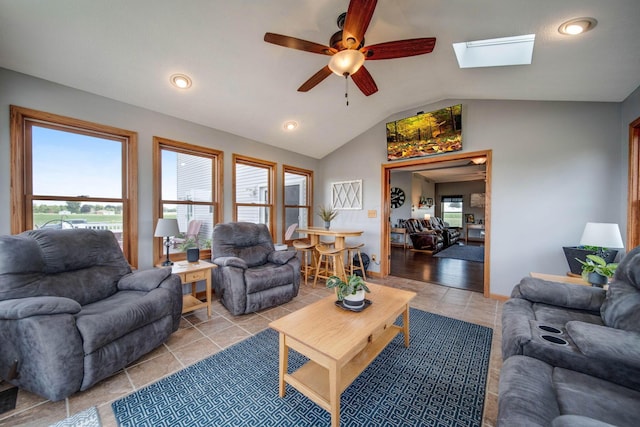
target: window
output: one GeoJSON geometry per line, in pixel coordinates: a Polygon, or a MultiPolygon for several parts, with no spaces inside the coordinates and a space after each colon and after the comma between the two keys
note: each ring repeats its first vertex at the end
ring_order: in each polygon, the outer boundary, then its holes
{"type": "Polygon", "coordinates": [[[273,209],[275,163],[233,154],[233,178],[234,190],[233,194],[234,212],[234,220],[238,221],[267,224],[275,241],[273,222],[274,220],[273,209]]]}
{"type": "MultiPolygon", "coordinates": [[[[173,238],[169,251],[171,260],[182,260],[186,258],[186,250],[190,248],[200,248],[200,258],[210,258],[213,226],[222,220],[222,211],[220,199],[222,192],[222,167],[223,155],[221,151],[170,140],[154,136],[154,198],[157,202],[154,217],[154,227],[158,218],[173,218],[177,219],[181,234],[173,238]]],[[[154,238],[154,258],[156,262],[166,257],[166,248],[159,238],[154,238]]]]}
{"type": "Polygon", "coordinates": [[[463,223],[463,196],[455,195],[457,196],[442,196],[441,200],[442,204],[441,205],[443,221],[447,222],[450,227],[462,227],[463,223]]]}
{"type": "MultiPolygon", "coordinates": [[[[313,200],[313,171],[296,168],[292,166],[283,165],[283,179],[284,221],[282,230],[283,236],[282,242],[288,244],[289,242],[284,240],[284,235],[290,225],[297,223],[299,228],[306,228],[311,225],[310,220],[312,212],[313,200]]],[[[292,240],[299,237],[297,232],[292,235],[292,240]]]]}
{"type": "Polygon", "coordinates": [[[12,215],[11,226],[12,234],[39,228],[82,228],[111,230],[118,240],[125,256],[132,266],[137,267],[137,227],[137,133],[129,131],[43,112],[11,106],[11,183],[12,215]]]}

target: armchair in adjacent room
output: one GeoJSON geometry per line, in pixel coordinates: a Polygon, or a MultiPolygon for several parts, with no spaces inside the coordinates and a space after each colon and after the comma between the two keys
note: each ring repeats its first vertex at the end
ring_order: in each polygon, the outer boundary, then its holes
{"type": "Polygon", "coordinates": [[[276,251],[269,231],[266,225],[243,222],[217,224],[213,229],[212,262],[218,266],[213,272],[213,284],[216,296],[220,298],[221,303],[234,315],[246,314],[288,302],[298,294],[300,282],[300,261],[296,255],[296,251],[276,251]]]}
{"type": "Polygon", "coordinates": [[[442,250],[444,243],[444,239],[441,233],[425,228],[419,220],[411,217],[403,222],[403,227],[407,230],[414,249],[422,250],[437,251],[442,250]]]}
{"type": "Polygon", "coordinates": [[[85,390],[122,369],[163,343],[179,326],[182,307],[182,287],[179,277],[171,274],[170,268],[132,272],[113,233],[107,230],[73,229],[39,229],[15,235],[0,236],[0,376],[16,386],[54,401],[63,399],[76,392],[85,390]]]}

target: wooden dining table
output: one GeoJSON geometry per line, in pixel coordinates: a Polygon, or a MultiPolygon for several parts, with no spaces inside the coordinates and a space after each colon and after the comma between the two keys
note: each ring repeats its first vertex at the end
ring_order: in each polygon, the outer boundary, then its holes
{"type": "MultiPolygon", "coordinates": [[[[307,234],[312,245],[316,245],[323,242],[319,241],[321,236],[329,236],[334,237],[335,241],[333,242],[335,249],[345,249],[347,245],[345,241],[346,237],[356,237],[363,234],[363,230],[345,229],[326,229],[322,227],[308,227],[306,228],[300,228],[296,230],[299,234],[307,234]]],[[[347,280],[340,271],[339,273],[339,268],[334,262],[333,267],[333,275],[340,276],[343,280],[347,280]]],[[[313,270],[317,272],[318,267],[317,263],[318,261],[316,256],[312,256],[312,262],[313,270]]],[[[344,267],[344,258],[342,261],[344,267]]]]}
{"type": "Polygon", "coordinates": [[[335,238],[335,249],[343,249],[346,247],[345,240],[346,237],[356,237],[363,234],[363,230],[347,229],[326,229],[322,227],[308,227],[306,228],[299,228],[295,231],[300,234],[307,234],[311,244],[316,244],[321,243],[320,238],[322,236],[330,236],[335,238]]]}

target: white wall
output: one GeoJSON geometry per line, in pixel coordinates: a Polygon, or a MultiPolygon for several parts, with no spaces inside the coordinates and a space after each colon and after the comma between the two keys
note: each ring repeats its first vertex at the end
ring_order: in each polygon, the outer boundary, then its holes
{"type": "MultiPolygon", "coordinates": [[[[490,290],[492,294],[509,295],[513,286],[531,271],[564,274],[568,269],[561,246],[577,244],[587,221],[619,223],[624,234],[626,222],[626,210],[621,209],[626,200],[626,165],[623,161],[621,145],[626,142],[626,135],[621,135],[620,124],[621,105],[615,103],[545,102],[462,100],[450,100],[418,107],[389,117],[322,160],[322,175],[337,180],[362,178],[367,208],[336,220],[336,227],[359,224],[364,230],[368,253],[380,253],[380,220],[366,219],[366,209],[380,208],[381,164],[386,163],[385,122],[412,115],[419,111],[431,111],[461,102],[463,106],[463,151],[493,149],[491,257],[490,270],[491,277],[490,290]]],[[[379,267],[372,264],[371,269],[379,271],[379,267]]]]}
{"type": "MultiPolygon", "coordinates": [[[[277,206],[282,206],[282,163],[307,169],[315,170],[319,164],[318,160],[217,130],[119,102],[106,98],[0,68],[0,234],[10,234],[10,171],[9,106],[15,105],[135,131],[138,135],[139,161],[139,269],[149,268],[153,265],[152,246],[154,225],[152,218],[153,206],[152,183],[152,136],[158,136],[224,151],[224,221],[232,220],[232,154],[236,153],[279,163],[276,178],[277,206]]],[[[282,236],[281,223],[282,212],[277,208],[276,236],[282,236]]]]}

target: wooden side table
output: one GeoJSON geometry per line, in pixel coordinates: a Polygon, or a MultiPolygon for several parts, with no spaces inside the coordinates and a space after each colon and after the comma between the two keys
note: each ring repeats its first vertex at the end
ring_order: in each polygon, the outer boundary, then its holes
{"type": "Polygon", "coordinates": [[[543,280],[562,283],[576,284],[588,286],[591,286],[591,284],[585,281],[580,277],[576,277],[557,275],[541,273],[531,272],[530,275],[531,277],[536,278],[543,280]]]}
{"type": "Polygon", "coordinates": [[[211,317],[212,281],[211,274],[211,270],[218,266],[206,261],[200,260],[192,263],[185,261],[175,262],[172,267],[172,273],[179,276],[183,285],[187,284],[191,284],[191,294],[187,294],[183,295],[183,307],[182,314],[206,307],[208,316],[211,317]],[[205,279],[206,289],[206,299],[204,302],[196,298],[196,287],[194,283],[205,279]]]}

